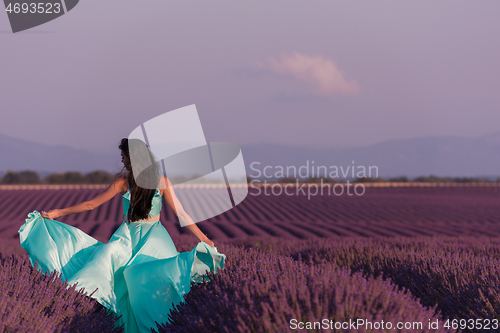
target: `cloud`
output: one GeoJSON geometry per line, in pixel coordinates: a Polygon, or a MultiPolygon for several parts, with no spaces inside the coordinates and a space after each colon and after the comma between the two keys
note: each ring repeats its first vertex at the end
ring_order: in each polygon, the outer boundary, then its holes
{"type": "Polygon", "coordinates": [[[299,80],[307,83],[313,86],[315,92],[322,95],[353,95],[359,93],[359,88],[355,81],[346,79],[343,72],[341,72],[333,60],[325,58],[321,56],[313,56],[305,55],[295,52],[289,55],[283,54],[280,59],[269,58],[267,63],[259,63],[258,67],[266,69],[283,76],[291,76],[299,80]]]}

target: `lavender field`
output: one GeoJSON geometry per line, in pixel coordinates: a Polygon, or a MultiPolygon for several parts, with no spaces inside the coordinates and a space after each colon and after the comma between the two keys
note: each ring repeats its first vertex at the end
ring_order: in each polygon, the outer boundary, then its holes
{"type": "MultiPolygon", "coordinates": [[[[159,332],[404,332],[496,332],[500,313],[500,186],[450,187],[368,187],[364,196],[328,195],[307,197],[303,195],[286,196],[256,195],[251,189],[247,198],[233,210],[197,224],[216,244],[219,251],[227,255],[226,267],[216,276],[209,276],[210,282],[193,286],[184,303],[171,313],[172,323],[158,325],[159,332]],[[328,324],[301,330],[298,323],[320,322],[324,319],[332,320],[328,324]],[[335,327],[350,320],[370,321],[372,325],[335,327]],[[395,327],[398,322],[408,326],[399,329],[395,327]],[[437,329],[428,325],[437,321],[437,329]],[[383,328],[378,326],[382,321],[387,325],[383,328]]],[[[102,332],[121,331],[113,328],[114,316],[91,299],[67,286],[54,274],[45,276],[30,268],[25,251],[19,246],[17,231],[29,211],[65,207],[93,197],[103,189],[0,189],[0,246],[2,269],[0,306],[2,311],[1,332],[62,332],[71,331],[102,332]]],[[[61,221],[77,227],[101,241],[106,241],[121,223],[122,209],[120,198],[116,197],[110,202],[88,213],[63,217],[61,221]]],[[[196,238],[179,225],[171,208],[165,204],[160,218],[180,251],[190,251],[197,242],[196,238]]],[[[197,192],[186,189],[176,192],[179,197],[193,195],[197,192]]],[[[205,203],[217,205],[216,197],[205,203]]]]}

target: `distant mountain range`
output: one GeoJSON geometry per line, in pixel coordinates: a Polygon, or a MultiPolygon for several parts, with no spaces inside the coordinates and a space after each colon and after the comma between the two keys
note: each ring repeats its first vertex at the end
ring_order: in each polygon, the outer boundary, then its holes
{"type": "MultiPolygon", "coordinates": [[[[298,168],[302,166],[303,174],[312,175],[312,167],[325,166],[330,173],[336,170],[341,175],[347,171],[351,177],[353,165],[356,172],[362,171],[361,167],[365,167],[367,173],[370,166],[374,177],[377,166],[379,177],[407,176],[412,177],[434,174],[438,176],[467,177],[489,176],[493,177],[500,176],[500,132],[480,137],[468,138],[455,136],[443,137],[429,137],[387,141],[367,146],[352,148],[323,148],[319,149],[272,143],[260,143],[241,145],[244,161],[249,175],[254,176],[268,165],[267,174],[273,174],[279,170],[277,166],[298,168]]],[[[78,171],[85,173],[95,170],[104,170],[117,173],[121,168],[119,153],[111,154],[97,153],[76,149],[61,145],[51,146],[9,137],[0,134],[0,175],[9,170],[19,171],[28,169],[37,171],[42,174],[53,172],[78,171]]]]}
{"type": "MultiPolygon", "coordinates": [[[[367,173],[370,166],[376,166],[380,177],[391,177],[406,176],[411,178],[424,175],[429,175],[457,177],[495,177],[500,176],[500,132],[484,136],[473,138],[467,138],[454,136],[446,137],[429,137],[399,140],[391,140],[367,146],[352,148],[325,148],[317,149],[278,144],[264,143],[253,144],[242,146],[243,157],[247,166],[247,172],[251,175],[257,175],[259,171],[254,171],[248,167],[252,161],[258,161],[262,164],[254,164],[254,168],[262,172],[265,166],[272,166],[267,169],[269,174],[279,170],[274,166],[294,166],[298,167],[303,166],[305,171],[308,162],[310,176],[312,167],[325,166],[329,173],[334,172],[336,166],[340,173],[350,167],[348,171],[351,175],[353,165],[356,172],[364,170],[360,166],[365,167],[367,173]]],[[[377,176],[374,174],[376,169],[372,167],[372,176],[377,176]]]]}
{"type": "Polygon", "coordinates": [[[43,175],[54,172],[79,171],[84,173],[96,170],[103,170],[111,172],[118,172],[121,168],[120,156],[118,151],[115,155],[110,154],[96,153],[60,145],[52,146],[10,137],[0,134],[0,174],[4,174],[8,170],[20,171],[23,170],[34,170],[43,175]]]}

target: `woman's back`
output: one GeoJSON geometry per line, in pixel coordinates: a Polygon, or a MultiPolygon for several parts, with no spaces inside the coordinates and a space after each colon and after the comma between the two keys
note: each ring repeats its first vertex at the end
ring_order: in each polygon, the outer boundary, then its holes
{"type": "MultiPolygon", "coordinates": [[[[154,222],[159,220],[159,216],[161,212],[162,206],[162,196],[160,190],[156,188],[156,191],[152,199],[151,208],[148,219],[144,219],[139,221],[146,222],[154,222]]],[[[125,220],[130,206],[130,195],[131,197],[130,189],[127,190],[122,196],[123,207],[124,213],[122,217],[125,220]]],[[[134,222],[139,222],[137,221],[131,221],[134,222]]]]}

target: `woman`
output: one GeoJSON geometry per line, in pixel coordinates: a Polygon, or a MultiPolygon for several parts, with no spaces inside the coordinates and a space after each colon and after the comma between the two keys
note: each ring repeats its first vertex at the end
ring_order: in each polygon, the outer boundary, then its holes
{"type": "Polygon", "coordinates": [[[142,141],[133,139],[123,139],[119,146],[127,175],[116,180],[106,190],[93,199],[68,208],[51,210],[40,214],[36,211],[29,214],[29,218],[19,231],[21,246],[27,250],[32,264],[38,261],[38,267],[46,271],[56,270],[62,273],[62,278],[72,285],[76,283],[98,301],[121,317],[118,324],[125,324],[125,332],[151,332],[151,328],[156,328],[156,323],[163,323],[169,320],[168,315],[171,309],[182,300],[183,295],[190,290],[191,281],[202,282],[207,270],[217,273],[217,269],[222,268],[226,256],[218,252],[213,242],[205,236],[184,210],[169,185],[169,180],[161,175],[153,155],[142,141]],[[125,220],[112,236],[108,243],[102,243],[76,228],[54,220],[62,216],[91,210],[110,200],[119,193],[123,196],[124,214],[125,220]],[[168,233],[159,220],[163,196],[179,218],[200,241],[192,251],[179,253],[168,233]],[[133,170],[140,174],[135,176],[133,170]]]}

